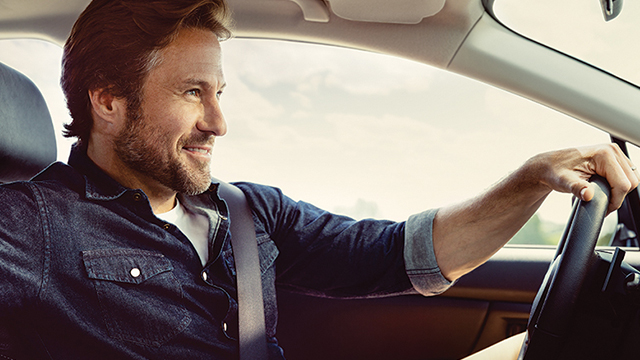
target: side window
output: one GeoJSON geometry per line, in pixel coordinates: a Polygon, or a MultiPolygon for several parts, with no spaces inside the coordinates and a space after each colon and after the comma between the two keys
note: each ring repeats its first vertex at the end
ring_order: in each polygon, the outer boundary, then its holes
{"type": "MultiPolygon", "coordinates": [[[[348,49],[287,42],[234,39],[223,43],[224,67],[228,85],[222,105],[229,123],[229,133],[217,143],[213,173],[228,180],[247,179],[280,187],[290,196],[313,203],[326,209],[359,218],[368,217],[404,220],[411,214],[460,201],[476,195],[515,169],[530,157],[540,152],[567,147],[609,142],[608,134],[536,103],[467,78],[403,59],[348,49]]],[[[543,207],[512,241],[517,244],[557,244],[571,209],[571,195],[554,194],[548,198],[543,207]]],[[[612,232],[615,220],[602,233],[612,232]]]]}
{"type": "MultiPolygon", "coordinates": [[[[400,221],[417,212],[465,200],[480,193],[537,153],[565,147],[609,142],[608,134],[525,99],[470,79],[407,60],[355,50],[289,42],[233,39],[223,43],[224,70],[228,86],[222,98],[222,107],[229,125],[229,133],[216,141],[212,171],[215,176],[229,181],[246,180],[280,187],[289,197],[310,202],[325,209],[358,218],[374,217],[400,221]]],[[[42,91],[51,112],[58,137],[58,160],[66,161],[72,140],[62,138],[62,125],[70,121],[59,83],[61,50],[57,45],[35,40],[1,40],[0,61],[28,75],[42,91]]],[[[511,242],[517,244],[556,244],[570,211],[570,195],[552,194],[541,209],[511,242]]],[[[613,232],[614,220],[602,233],[613,232]]]]}

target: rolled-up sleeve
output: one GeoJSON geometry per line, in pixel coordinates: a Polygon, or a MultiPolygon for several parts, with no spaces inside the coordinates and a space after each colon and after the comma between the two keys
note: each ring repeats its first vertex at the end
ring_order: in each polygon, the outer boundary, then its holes
{"type": "Polygon", "coordinates": [[[443,276],[437,263],[433,246],[432,230],[433,228],[433,221],[438,210],[434,209],[410,216],[406,223],[404,255],[406,272],[415,290],[423,295],[430,296],[439,294],[447,290],[453,283],[448,280],[443,276]]]}

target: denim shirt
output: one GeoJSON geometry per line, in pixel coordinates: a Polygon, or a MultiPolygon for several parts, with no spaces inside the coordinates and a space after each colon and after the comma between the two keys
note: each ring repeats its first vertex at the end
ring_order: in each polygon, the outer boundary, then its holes
{"type": "MultiPolygon", "coordinates": [[[[180,201],[192,211],[206,215],[210,221],[209,261],[203,267],[193,245],[176,227],[155,217],[146,196],[141,190],[125,188],[105,174],[79,148],[74,148],[68,164],[55,163],[31,181],[6,184],[0,187],[1,216],[0,221],[0,316],[12,315],[24,323],[31,343],[42,344],[51,359],[233,359],[238,357],[235,269],[230,243],[228,208],[217,192],[217,183],[200,196],[180,196],[180,201]]],[[[419,292],[429,296],[444,291],[450,284],[439,272],[431,243],[431,228],[435,210],[415,215],[405,223],[376,220],[355,221],[347,217],[331,214],[306,203],[292,201],[275,188],[248,183],[235,183],[245,194],[252,209],[259,251],[270,359],[284,359],[275,337],[277,319],[276,286],[303,293],[331,297],[367,297],[419,292]]]]}

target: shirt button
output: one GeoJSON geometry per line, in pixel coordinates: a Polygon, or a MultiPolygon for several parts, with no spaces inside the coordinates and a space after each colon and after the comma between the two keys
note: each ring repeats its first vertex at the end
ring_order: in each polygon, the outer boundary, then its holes
{"type": "Polygon", "coordinates": [[[206,271],[203,271],[202,274],[202,279],[206,282],[208,278],[208,275],[206,271]]]}
{"type": "Polygon", "coordinates": [[[133,200],[136,201],[140,201],[142,199],[142,195],[138,192],[135,192],[133,195],[133,200]]]}
{"type": "Polygon", "coordinates": [[[229,219],[225,216],[221,214],[219,214],[219,217],[224,221],[228,220],[229,219]]]}
{"type": "Polygon", "coordinates": [[[136,268],[132,268],[130,271],[130,275],[135,278],[139,277],[141,274],[141,273],[140,269],[136,268]]]}
{"type": "Polygon", "coordinates": [[[222,330],[226,333],[228,329],[228,326],[226,322],[223,322],[222,325],[222,330]]]}
{"type": "Polygon", "coordinates": [[[169,230],[171,228],[171,224],[166,223],[166,224],[163,225],[163,229],[165,230],[169,230]]]}

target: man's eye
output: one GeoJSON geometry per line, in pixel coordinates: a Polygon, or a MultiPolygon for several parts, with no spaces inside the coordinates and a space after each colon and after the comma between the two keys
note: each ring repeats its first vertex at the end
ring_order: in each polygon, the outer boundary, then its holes
{"type": "Polygon", "coordinates": [[[199,97],[200,95],[200,90],[198,89],[191,89],[186,92],[187,95],[199,97]]]}
{"type": "Polygon", "coordinates": [[[216,96],[218,99],[222,96],[223,92],[224,91],[218,91],[216,94],[216,96]]]}

